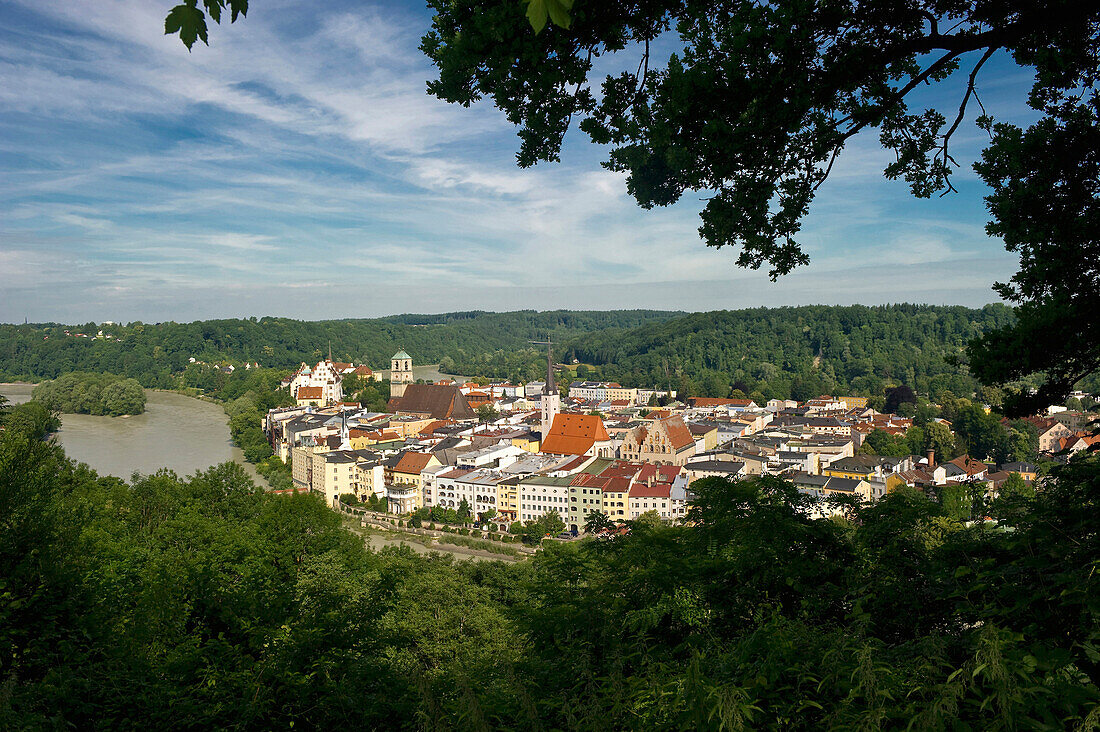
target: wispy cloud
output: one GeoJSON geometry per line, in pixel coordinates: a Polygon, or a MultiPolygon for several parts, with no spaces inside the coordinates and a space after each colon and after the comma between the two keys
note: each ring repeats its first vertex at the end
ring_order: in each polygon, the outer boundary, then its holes
{"type": "MultiPolygon", "coordinates": [[[[313,317],[478,307],[674,307],[688,309],[786,302],[860,300],[888,291],[893,299],[981,302],[992,299],[989,285],[1014,261],[983,234],[980,186],[970,177],[953,203],[914,201],[901,183],[881,179],[888,158],[870,136],[853,140],[808,219],[800,238],[815,259],[814,267],[773,285],[764,273],[734,269],[735,252],[704,248],[697,232],[700,197],[688,195],[674,207],[643,212],[627,194],[623,177],[598,167],[607,151],[571,135],[562,164],[516,168],[514,128],[487,103],[465,110],[428,97],[423,86],[433,71],[416,46],[429,21],[425,11],[404,4],[266,3],[237,24],[214,27],[211,44],[188,53],[177,39],[162,35],[165,6],[140,0],[75,3],[59,0],[10,0],[0,10],[0,272],[0,320],[168,319],[273,313],[313,317]]],[[[1007,67],[989,83],[993,98],[1014,99],[1028,78],[1007,67]]],[[[966,137],[959,148],[973,154],[981,140],[966,137]]]]}

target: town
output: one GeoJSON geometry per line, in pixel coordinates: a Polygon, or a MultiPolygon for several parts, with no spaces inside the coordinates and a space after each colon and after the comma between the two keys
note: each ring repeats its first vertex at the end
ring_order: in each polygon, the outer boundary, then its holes
{"type": "MultiPolygon", "coordinates": [[[[311,367],[305,364],[283,382],[297,405],[270,410],[263,427],[276,456],[291,465],[294,490],[321,493],[327,504],[338,508],[364,504],[391,515],[470,521],[488,530],[504,532],[550,517],[544,525],[566,537],[619,530],[623,524],[645,517],[667,522],[685,521],[693,499],[692,483],[706,477],[782,476],[811,499],[815,518],[841,513],[851,501],[874,502],[905,485],[933,494],[956,487],[993,499],[1009,481],[1030,487],[1039,479],[1037,464],[1023,459],[994,463],[965,454],[939,461],[933,448],[921,454],[881,455],[869,448],[872,434],[902,441],[914,426],[914,417],[876,411],[865,397],[823,395],[803,402],[774,399],[760,405],[748,398],[678,397],[675,390],[628,388],[613,382],[573,381],[562,390],[556,382],[558,369],[548,343],[546,379],[523,384],[440,381],[418,384],[413,375],[413,357],[401,349],[392,356],[389,372],[390,398],[386,412],[366,411],[357,402],[345,402],[341,383],[350,375],[369,380],[382,377],[367,366],[323,360],[311,367]]],[[[1046,415],[1031,418],[1042,456],[1063,455],[1087,449],[1100,439],[1085,428],[1085,413],[1053,406],[1046,415]]],[[[952,423],[937,417],[931,421],[949,433],[952,423]]]]}

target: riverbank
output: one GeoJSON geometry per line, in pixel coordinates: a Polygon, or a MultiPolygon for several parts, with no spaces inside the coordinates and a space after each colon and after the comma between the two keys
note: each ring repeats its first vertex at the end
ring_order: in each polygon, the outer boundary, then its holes
{"type": "MultiPolygon", "coordinates": [[[[267,482],[245,458],[243,452],[232,443],[226,415],[220,405],[173,392],[146,389],[147,403],[145,414],[124,418],[71,414],[61,415],[62,424],[56,438],[71,459],[86,463],[99,473],[129,479],[133,473],[151,474],[164,467],[182,476],[228,461],[238,462],[258,486],[266,486],[267,482]]],[[[14,404],[29,401],[34,383],[0,384],[0,392],[14,404]]]]}
{"type": "Polygon", "coordinates": [[[435,552],[452,555],[461,560],[492,561],[500,561],[508,563],[516,563],[524,557],[447,543],[445,539],[409,533],[404,531],[384,529],[373,526],[363,526],[360,522],[349,516],[344,516],[344,525],[350,530],[363,537],[365,543],[373,549],[377,550],[390,546],[405,546],[420,554],[429,554],[435,552]]]}

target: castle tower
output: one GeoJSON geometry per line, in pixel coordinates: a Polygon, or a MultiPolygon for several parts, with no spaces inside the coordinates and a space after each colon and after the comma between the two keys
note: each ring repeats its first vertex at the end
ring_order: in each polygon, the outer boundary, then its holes
{"type": "Polygon", "coordinates": [[[547,374],[546,383],[541,400],[541,413],[540,430],[544,441],[553,424],[554,417],[559,413],[560,405],[560,396],[554,380],[554,374],[550,342],[548,337],[547,348],[547,374]]]}
{"type": "Polygon", "coordinates": [[[402,349],[397,352],[391,359],[390,381],[391,383],[391,398],[403,396],[408,385],[413,383],[413,370],[411,356],[402,349]]]}

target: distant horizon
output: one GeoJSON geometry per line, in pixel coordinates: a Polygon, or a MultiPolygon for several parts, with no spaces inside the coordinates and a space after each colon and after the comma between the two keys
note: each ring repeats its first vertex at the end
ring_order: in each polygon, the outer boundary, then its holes
{"type": "Polygon", "coordinates": [[[470,312],[486,314],[505,314],[521,312],[533,312],[537,313],[560,312],[576,313],[585,312],[614,312],[643,311],[674,314],[683,316],[719,312],[733,312],[758,309],[792,309],[804,307],[887,307],[896,306],[961,307],[977,311],[991,305],[1011,306],[1000,300],[987,302],[980,305],[922,302],[900,300],[892,302],[868,303],[809,303],[753,306],[692,310],[646,307],[595,308],[517,308],[506,310],[497,310],[478,308],[432,311],[408,311],[366,316],[342,316],[307,318],[267,313],[263,314],[215,316],[188,320],[154,320],[138,318],[125,320],[90,320],[68,322],[57,320],[0,321],[2,325],[29,326],[78,326],[93,323],[98,326],[109,324],[125,326],[135,323],[158,325],[169,323],[184,324],[222,320],[280,319],[304,322],[331,322],[361,320],[384,320],[388,318],[421,316],[430,317],[470,312]]]}

